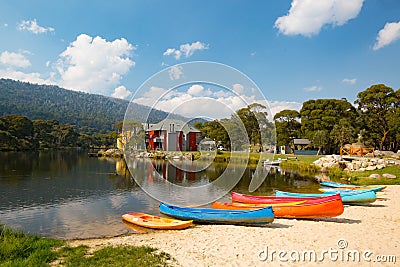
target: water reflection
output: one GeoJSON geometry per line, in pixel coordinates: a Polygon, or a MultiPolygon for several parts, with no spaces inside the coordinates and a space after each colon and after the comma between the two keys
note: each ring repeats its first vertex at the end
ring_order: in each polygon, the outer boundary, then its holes
{"type": "MultiPolygon", "coordinates": [[[[134,179],[143,179],[148,187],[168,181],[175,184],[187,187],[208,184],[212,182],[226,170],[226,164],[213,164],[203,171],[199,172],[188,172],[182,171],[165,161],[154,161],[149,166],[141,159],[135,159],[132,174],[128,170],[125,161],[120,159],[101,159],[88,157],[86,152],[77,150],[55,151],[29,153],[0,153],[0,222],[8,225],[13,228],[46,236],[61,238],[84,238],[119,235],[132,231],[121,222],[121,215],[128,212],[135,211],[160,215],[158,209],[159,202],[147,195],[136,183],[134,179]]],[[[254,194],[272,194],[275,189],[291,191],[317,192],[318,186],[313,177],[307,177],[294,173],[272,168],[269,173],[267,178],[254,194]]],[[[245,168],[243,176],[233,189],[238,192],[247,193],[250,181],[255,172],[255,168],[245,168]]],[[[227,194],[222,198],[228,202],[231,196],[227,194]]],[[[182,163],[176,162],[177,167],[182,163]]],[[[196,198],[205,196],[191,196],[196,198]]]]}

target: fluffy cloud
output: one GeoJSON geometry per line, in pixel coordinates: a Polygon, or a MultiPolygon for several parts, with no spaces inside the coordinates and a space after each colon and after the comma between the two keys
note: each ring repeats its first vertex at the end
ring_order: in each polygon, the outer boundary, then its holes
{"type": "Polygon", "coordinates": [[[168,72],[169,74],[170,79],[172,80],[176,80],[180,79],[183,75],[183,70],[182,72],[183,68],[180,66],[172,66],[168,72]]]}
{"type": "Polygon", "coordinates": [[[191,57],[194,53],[195,52],[199,50],[203,50],[208,49],[208,45],[205,44],[201,42],[198,41],[191,44],[188,43],[180,45],[179,49],[172,48],[168,48],[163,54],[164,56],[168,56],[173,55],[177,61],[178,60],[179,60],[183,54],[186,58],[187,58],[191,57]]]}
{"type": "Polygon", "coordinates": [[[386,46],[399,39],[400,39],[400,22],[393,22],[391,23],[386,23],[383,29],[380,30],[376,39],[376,42],[373,48],[373,50],[377,50],[382,48],[382,47],[386,46]]]}
{"type": "Polygon", "coordinates": [[[17,53],[5,51],[0,55],[0,63],[12,67],[19,67],[23,68],[27,67],[31,65],[30,61],[27,59],[26,59],[25,55],[24,55],[20,53],[17,53]]]}
{"type": "Polygon", "coordinates": [[[178,60],[180,59],[182,53],[180,52],[182,51],[177,50],[174,48],[169,48],[162,54],[165,56],[174,55],[175,59],[178,60]]]}
{"type": "Polygon", "coordinates": [[[204,89],[204,87],[200,85],[196,84],[194,85],[193,85],[189,88],[187,92],[188,92],[188,94],[195,96],[197,96],[201,95],[204,89]]]}
{"type": "Polygon", "coordinates": [[[344,83],[345,83],[353,85],[357,82],[357,79],[355,78],[352,79],[346,78],[341,81],[344,83]]]}
{"type": "Polygon", "coordinates": [[[54,32],[54,28],[50,27],[43,27],[38,25],[36,19],[30,21],[28,20],[24,20],[20,23],[17,25],[17,29],[20,30],[26,30],[34,34],[39,34],[49,32],[54,32]]]}
{"type": "Polygon", "coordinates": [[[49,79],[45,79],[41,78],[41,74],[36,72],[32,73],[25,73],[23,72],[10,69],[0,69],[0,77],[3,78],[17,80],[24,82],[28,82],[32,83],[41,84],[54,85],[55,83],[49,79]]]}
{"type": "Polygon", "coordinates": [[[232,88],[234,92],[238,93],[239,94],[245,93],[244,92],[244,86],[240,84],[233,84],[232,88]]]}
{"type": "Polygon", "coordinates": [[[278,18],[275,23],[275,27],[279,29],[280,32],[286,35],[299,35],[310,36],[319,33],[323,26],[326,25],[340,26],[345,24],[349,20],[357,17],[362,7],[364,0],[325,0],[321,1],[309,0],[292,0],[291,7],[287,15],[278,18]]]}
{"type": "Polygon", "coordinates": [[[186,117],[206,117],[212,119],[217,119],[228,118],[236,111],[253,103],[259,103],[268,107],[269,119],[272,120],[273,116],[278,112],[285,109],[289,109],[300,110],[302,104],[295,102],[276,101],[270,102],[257,99],[253,96],[247,96],[243,94],[237,94],[233,93],[228,90],[216,90],[206,89],[203,85],[195,84],[189,87],[187,91],[171,91],[158,87],[152,87],[140,97],[133,99],[133,102],[145,105],[168,112],[179,114],[186,117]]]}
{"type": "Polygon", "coordinates": [[[303,89],[307,92],[317,92],[322,90],[322,87],[320,86],[313,86],[309,87],[303,89]]]}
{"type": "Polygon", "coordinates": [[[76,90],[107,95],[114,93],[114,89],[118,86],[123,75],[126,74],[135,63],[129,58],[135,47],[129,43],[123,38],[110,42],[98,36],[93,38],[85,34],[80,34],[76,40],[69,45],[65,51],[60,54],[60,58],[57,63],[56,69],[60,75],[60,86],[74,90],[76,90]]]}
{"type": "Polygon", "coordinates": [[[110,96],[117,98],[124,99],[131,95],[132,92],[128,90],[127,90],[125,86],[120,86],[116,88],[115,87],[114,93],[110,96]]]}
{"type": "Polygon", "coordinates": [[[272,117],[277,113],[278,113],[283,110],[293,110],[300,111],[301,107],[302,107],[302,103],[297,102],[279,101],[273,101],[269,103],[271,114],[272,112],[272,117]]]}

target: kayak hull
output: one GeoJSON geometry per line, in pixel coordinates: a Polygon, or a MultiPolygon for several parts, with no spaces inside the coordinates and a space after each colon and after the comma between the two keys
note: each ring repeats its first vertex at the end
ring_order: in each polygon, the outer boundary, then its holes
{"type": "Polygon", "coordinates": [[[330,200],[338,199],[341,200],[339,193],[329,195],[313,197],[299,197],[277,196],[255,196],[232,192],[232,201],[237,202],[255,204],[268,204],[287,203],[299,201],[306,201],[305,204],[312,204],[330,200]]]}
{"type": "Polygon", "coordinates": [[[180,219],[185,220],[192,220],[198,222],[212,223],[225,224],[243,224],[256,225],[265,224],[273,222],[274,218],[274,213],[271,207],[265,207],[255,210],[224,210],[220,209],[198,208],[181,207],[170,205],[164,203],[160,203],[160,212],[169,216],[180,219]]]}
{"type": "MultiPolygon", "coordinates": [[[[274,214],[276,218],[302,218],[307,219],[326,218],[339,216],[343,213],[344,209],[343,202],[339,199],[331,199],[333,200],[323,201],[319,203],[309,204],[304,203],[296,205],[290,205],[286,206],[282,205],[272,207],[274,214]]],[[[250,209],[259,209],[264,207],[269,204],[251,204],[232,202],[227,202],[223,203],[219,202],[215,202],[212,204],[214,208],[223,209],[241,209],[245,210],[250,209]]]]}
{"type": "Polygon", "coordinates": [[[346,204],[370,203],[372,203],[377,200],[376,199],[376,193],[372,190],[348,190],[332,191],[326,192],[322,194],[314,194],[296,193],[292,193],[276,190],[276,196],[284,196],[297,198],[295,197],[312,197],[325,196],[339,193],[342,199],[342,202],[346,204]]]}
{"type": "Polygon", "coordinates": [[[386,186],[374,185],[368,185],[362,186],[347,184],[339,183],[329,181],[331,182],[320,182],[320,185],[331,188],[337,188],[343,190],[347,190],[345,189],[352,190],[373,190],[376,192],[378,192],[383,190],[387,187],[386,186]]]}
{"type": "Polygon", "coordinates": [[[183,229],[187,228],[193,224],[193,221],[189,220],[190,221],[185,221],[167,218],[163,218],[158,216],[151,215],[143,213],[133,212],[135,213],[130,213],[122,215],[123,219],[128,222],[136,225],[148,228],[156,229],[175,230],[183,229]]]}

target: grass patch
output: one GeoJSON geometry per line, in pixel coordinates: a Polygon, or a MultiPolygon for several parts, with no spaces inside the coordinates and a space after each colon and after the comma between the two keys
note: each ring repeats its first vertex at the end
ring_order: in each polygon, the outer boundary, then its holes
{"type": "Polygon", "coordinates": [[[90,256],[88,253],[88,247],[84,246],[80,246],[73,248],[69,247],[65,247],[60,250],[60,253],[63,259],[62,263],[66,266],[138,266],[168,266],[167,261],[171,260],[170,255],[163,252],[159,254],[156,253],[156,249],[146,246],[135,247],[129,246],[105,247],[94,252],[90,256]]]}
{"type": "Polygon", "coordinates": [[[169,263],[172,259],[170,255],[163,252],[157,254],[155,248],[144,246],[137,247],[131,246],[106,247],[89,254],[89,248],[86,246],[70,247],[65,245],[65,241],[57,240],[49,238],[45,238],[35,235],[31,235],[18,231],[13,231],[0,223],[0,266],[96,266],[169,266],[169,263]]]}
{"type": "Polygon", "coordinates": [[[15,232],[3,225],[0,225],[0,266],[44,266],[57,259],[57,254],[54,249],[61,246],[65,243],[62,241],[46,238],[42,238],[36,235],[27,235],[22,232],[15,232]]]}
{"type": "Polygon", "coordinates": [[[358,172],[353,172],[348,174],[348,178],[350,179],[350,182],[359,185],[400,185],[400,166],[396,165],[391,165],[379,170],[370,171],[358,172]],[[381,178],[370,178],[368,177],[372,174],[381,174],[379,175],[386,174],[384,173],[396,175],[397,178],[393,179],[381,178]]]}
{"type": "Polygon", "coordinates": [[[342,179],[344,179],[355,185],[400,185],[400,166],[396,165],[391,165],[379,170],[369,171],[365,171],[361,172],[361,171],[348,172],[344,171],[339,168],[330,168],[328,174],[331,180],[338,182],[343,182],[342,179]],[[396,175],[397,179],[377,178],[370,178],[369,176],[372,174],[379,174],[381,175],[386,173],[396,175]]]}
{"type": "Polygon", "coordinates": [[[288,159],[285,161],[281,161],[280,165],[282,169],[290,170],[294,170],[302,172],[316,173],[320,171],[320,168],[315,165],[311,164],[315,161],[321,157],[322,156],[310,155],[275,155],[275,159],[276,158],[288,159]]]}

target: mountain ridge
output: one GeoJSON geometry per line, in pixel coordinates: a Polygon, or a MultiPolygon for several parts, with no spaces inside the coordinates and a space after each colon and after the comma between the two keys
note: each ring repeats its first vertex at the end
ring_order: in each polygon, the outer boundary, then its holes
{"type": "MultiPolygon", "coordinates": [[[[69,124],[75,128],[78,132],[87,134],[100,133],[107,133],[116,130],[116,124],[123,121],[129,101],[96,94],[92,94],[70,90],[54,85],[45,85],[35,84],[2,78],[0,81],[0,116],[14,114],[27,117],[31,120],[56,120],[63,124],[69,124]]],[[[150,107],[134,103],[130,103],[135,106],[135,113],[131,117],[137,121],[141,122],[145,122],[150,110],[150,107]]],[[[168,116],[168,113],[160,110],[152,110],[147,121],[151,123],[159,122],[168,116]]],[[[169,116],[177,119],[186,120],[183,116],[173,114],[169,116]]]]}

